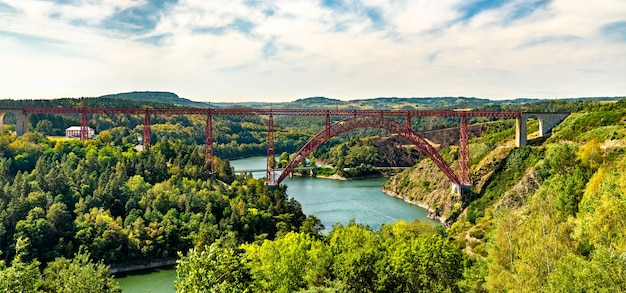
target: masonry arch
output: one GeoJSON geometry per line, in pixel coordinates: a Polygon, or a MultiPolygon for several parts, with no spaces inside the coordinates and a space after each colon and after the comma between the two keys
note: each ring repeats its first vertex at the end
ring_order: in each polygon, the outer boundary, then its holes
{"type": "Polygon", "coordinates": [[[539,113],[527,112],[521,114],[516,120],[516,146],[521,147],[526,146],[528,142],[528,138],[527,123],[528,119],[532,117],[537,119],[539,123],[539,137],[543,137],[550,132],[553,128],[564,120],[570,114],[568,113],[557,112],[553,113],[539,113]]]}
{"type": "Polygon", "coordinates": [[[338,121],[315,135],[296,153],[282,172],[276,181],[276,185],[280,184],[309,154],[329,139],[342,133],[353,129],[370,127],[384,129],[390,132],[398,135],[406,139],[416,146],[424,155],[428,156],[449,179],[454,184],[460,185],[460,181],[451,168],[434,147],[432,146],[416,132],[406,125],[390,119],[379,116],[363,116],[359,117],[354,117],[338,121]]]}
{"type": "Polygon", "coordinates": [[[28,122],[27,115],[25,115],[21,109],[7,108],[9,109],[0,109],[0,131],[3,131],[5,122],[5,118],[12,120],[11,123],[15,123],[17,135],[23,135],[25,131],[27,131],[28,126],[28,122]]]}

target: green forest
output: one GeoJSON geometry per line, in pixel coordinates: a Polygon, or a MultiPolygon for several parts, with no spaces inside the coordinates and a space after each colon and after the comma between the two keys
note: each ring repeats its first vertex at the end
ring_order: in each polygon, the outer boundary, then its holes
{"type": "MultiPolygon", "coordinates": [[[[390,181],[385,187],[412,200],[428,203],[446,225],[435,226],[417,221],[385,224],[377,232],[356,222],[324,228],[314,215],[304,215],[299,203],[287,197],[285,186],[271,190],[260,180],[235,174],[226,159],[254,152],[254,146],[265,152],[263,118],[226,117],[214,124],[221,136],[216,145],[224,144],[212,174],[204,159],[202,117],[155,117],[153,145],[149,151],[139,151],[135,148],[143,117],[97,115],[90,118],[90,126],[98,128],[99,137],[86,141],[49,137],[78,117],[32,115],[30,132],[18,137],[10,125],[0,133],[0,292],[121,292],[109,268],[143,262],[148,259],[176,259],[176,292],[601,292],[626,291],[626,155],[626,100],[605,102],[585,101],[542,101],[523,105],[528,110],[538,109],[573,112],[547,139],[531,139],[529,147],[513,148],[514,134],[511,121],[490,121],[483,134],[470,140],[473,188],[461,197],[451,193],[448,183],[430,160],[415,156],[416,164],[390,181]]],[[[384,154],[369,148],[376,133],[365,131],[362,140],[337,138],[314,155],[329,161],[342,154],[343,164],[352,166],[384,160],[384,154]]],[[[291,154],[313,134],[285,122],[277,132],[277,150],[291,154]]],[[[67,99],[59,103],[64,106],[114,102],[125,106],[146,103],[99,99],[67,99]]],[[[454,168],[459,148],[453,145],[439,150],[454,168]]],[[[530,122],[530,130],[536,129],[536,122],[530,122]]],[[[442,121],[440,127],[455,123],[442,121]]]]}
{"type": "Polygon", "coordinates": [[[19,137],[9,134],[0,135],[0,184],[4,187],[0,191],[0,246],[5,264],[16,258],[25,263],[36,261],[46,264],[60,257],[68,259],[81,252],[89,253],[92,259],[108,264],[137,261],[146,259],[175,257],[177,252],[233,234],[240,243],[273,238],[291,231],[299,231],[305,221],[312,230],[319,221],[305,216],[297,202],[287,200],[284,187],[271,191],[260,180],[235,177],[227,161],[216,160],[216,174],[208,174],[201,149],[173,140],[163,139],[155,144],[149,152],[137,152],[133,145],[114,145],[108,136],[101,136],[96,140],[83,142],[76,140],[51,140],[34,132],[19,137]]]}

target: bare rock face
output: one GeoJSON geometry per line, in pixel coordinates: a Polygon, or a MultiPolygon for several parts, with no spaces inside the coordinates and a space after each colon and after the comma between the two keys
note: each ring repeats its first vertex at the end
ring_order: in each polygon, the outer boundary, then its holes
{"type": "Polygon", "coordinates": [[[424,159],[418,163],[412,168],[391,178],[383,187],[383,191],[391,195],[402,199],[410,203],[420,206],[429,210],[429,217],[438,219],[444,224],[449,221],[451,216],[457,215],[461,208],[462,200],[460,196],[452,191],[449,180],[430,159],[424,159]]]}

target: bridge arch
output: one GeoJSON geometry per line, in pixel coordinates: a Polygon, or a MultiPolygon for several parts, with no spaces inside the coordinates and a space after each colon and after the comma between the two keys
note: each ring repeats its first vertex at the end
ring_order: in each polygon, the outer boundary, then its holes
{"type": "Polygon", "coordinates": [[[460,185],[460,181],[451,168],[434,147],[430,144],[409,126],[390,119],[379,116],[361,116],[342,120],[335,123],[321,131],[311,138],[293,157],[275,182],[268,183],[271,185],[278,185],[313,151],[329,139],[342,133],[353,129],[370,127],[375,128],[380,128],[396,134],[406,139],[412,143],[424,154],[428,156],[449,179],[454,184],[460,185]]]}
{"type": "Polygon", "coordinates": [[[21,108],[0,108],[0,131],[3,131],[5,116],[10,113],[14,117],[16,125],[16,129],[17,135],[23,135],[28,129],[28,117],[21,108]]]}

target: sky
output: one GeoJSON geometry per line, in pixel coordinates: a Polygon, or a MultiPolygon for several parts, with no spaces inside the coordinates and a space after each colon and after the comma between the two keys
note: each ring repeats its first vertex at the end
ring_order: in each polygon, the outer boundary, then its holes
{"type": "Polygon", "coordinates": [[[523,98],[557,98],[603,96],[626,96],[626,0],[278,0],[0,0],[0,99],[49,99],[67,97],[91,97],[131,91],[168,91],[196,101],[234,102],[253,101],[279,102],[317,96],[346,100],[382,97],[428,97],[459,96],[498,99],[523,98]]]}

